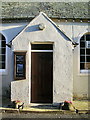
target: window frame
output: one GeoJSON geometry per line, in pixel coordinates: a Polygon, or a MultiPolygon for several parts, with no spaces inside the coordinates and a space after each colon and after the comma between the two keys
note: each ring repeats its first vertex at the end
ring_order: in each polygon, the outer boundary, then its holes
{"type": "MultiPolygon", "coordinates": [[[[6,73],[7,64],[6,60],[7,62],[7,51],[6,44],[6,40],[5,36],[1,33],[0,32],[1,38],[0,38],[2,43],[3,40],[5,43],[4,42],[5,46],[3,47],[4,46],[0,46],[1,52],[3,48],[4,50],[5,48],[5,54],[1,54],[3,53],[2,52],[0,53],[1,57],[3,55],[5,56],[4,65],[5,67],[4,68],[0,68],[0,74],[2,74],[6,73]],[[2,39],[3,38],[5,39],[2,39]]],[[[2,66],[2,60],[0,60],[1,64],[2,66]]]]}
{"type": "MultiPolygon", "coordinates": [[[[81,60],[80,61],[80,66],[81,65],[81,63],[84,63],[85,65],[85,67],[84,68],[86,67],[86,63],[90,63],[90,62],[87,62],[86,59],[87,56],[90,56],[90,55],[87,55],[86,52],[87,48],[86,47],[86,41],[89,41],[87,40],[86,39],[86,35],[90,35],[90,33],[88,32],[86,33],[80,37],[80,43],[79,44],[80,48],[79,46],[80,54],[79,56],[80,58],[81,59],[81,55],[82,56],[85,57],[85,61],[83,62],[81,62],[81,60]],[[81,47],[81,38],[84,37],[84,40],[83,41],[85,42],[85,46],[83,47],[81,47]],[[83,49],[84,50],[85,48],[85,53],[81,54],[81,49],[83,49]]],[[[80,73],[81,73],[85,74],[83,73],[87,74],[86,73],[90,74],[90,69],[82,69],[81,70],[81,66],[80,67],[80,73]]],[[[90,49],[89,47],[88,49],[90,49]]]]}
{"type": "Polygon", "coordinates": [[[14,52],[14,80],[21,80],[26,79],[26,52],[14,52]],[[24,66],[24,75],[21,77],[18,76],[17,78],[16,73],[16,71],[17,67],[16,67],[18,63],[16,61],[16,56],[19,55],[23,55],[24,57],[24,64],[23,62],[24,66]]]}

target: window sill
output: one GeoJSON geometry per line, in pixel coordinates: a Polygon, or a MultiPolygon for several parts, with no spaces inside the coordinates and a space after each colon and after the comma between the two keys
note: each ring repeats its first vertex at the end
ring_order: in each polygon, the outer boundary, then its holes
{"type": "Polygon", "coordinates": [[[23,80],[27,78],[25,77],[16,77],[18,78],[13,78],[18,81],[19,80],[23,80]]]}
{"type": "Polygon", "coordinates": [[[79,75],[82,76],[90,76],[90,70],[80,70],[80,71],[79,75]]]}
{"type": "Polygon", "coordinates": [[[85,77],[90,76],[90,73],[80,73],[77,75],[82,76],[87,76],[85,77]]]}
{"type": "Polygon", "coordinates": [[[90,73],[90,69],[88,70],[80,70],[80,73],[90,73]]]}
{"type": "Polygon", "coordinates": [[[7,70],[5,69],[0,69],[0,75],[7,75],[7,70]]]}

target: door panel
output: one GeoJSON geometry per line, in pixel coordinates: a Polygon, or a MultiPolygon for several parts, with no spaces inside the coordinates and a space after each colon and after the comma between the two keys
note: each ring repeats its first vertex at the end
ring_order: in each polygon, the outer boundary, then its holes
{"type": "Polygon", "coordinates": [[[31,83],[31,102],[34,103],[52,103],[53,93],[53,53],[51,52],[32,52],[31,55],[31,76],[32,74],[31,83]]]}

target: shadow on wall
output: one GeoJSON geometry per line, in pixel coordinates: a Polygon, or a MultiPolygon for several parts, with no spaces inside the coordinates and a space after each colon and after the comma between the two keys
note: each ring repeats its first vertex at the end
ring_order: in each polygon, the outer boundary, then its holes
{"type": "MultiPolygon", "coordinates": [[[[16,27],[8,29],[2,30],[2,33],[7,37],[8,41],[8,42],[15,38],[24,28],[26,26],[24,25],[20,27],[16,27]]],[[[7,26],[7,28],[8,28],[8,27],[7,26]]]]}
{"type": "MultiPolygon", "coordinates": [[[[39,25],[40,24],[36,25],[35,25],[27,27],[28,28],[24,31],[27,32],[31,32],[40,31],[39,26],[38,28],[39,25]]],[[[65,40],[70,41],[70,39],[63,33],[65,32],[60,31],[59,27],[58,29],[55,25],[53,25],[57,30],[64,39],[65,37],[65,40]]],[[[47,30],[47,32],[48,32],[48,31],[47,30]]],[[[51,32],[51,34],[52,34],[52,33],[51,32]]]]}
{"type": "Polygon", "coordinates": [[[2,99],[1,97],[2,101],[2,104],[0,106],[5,107],[9,106],[7,105],[11,103],[11,83],[8,87],[4,87],[2,90],[2,99]]]}
{"type": "Polygon", "coordinates": [[[78,37],[72,37],[72,40],[77,43],[78,43],[78,37]]]}
{"type": "Polygon", "coordinates": [[[38,26],[40,25],[32,25],[34,26],[30,26],[24,31],[27,32],[32,32],[39,31],[39,27],[38,26]]]}

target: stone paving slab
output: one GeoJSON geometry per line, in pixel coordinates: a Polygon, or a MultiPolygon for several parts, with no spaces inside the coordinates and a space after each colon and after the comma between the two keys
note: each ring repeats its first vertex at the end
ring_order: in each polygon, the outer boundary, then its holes
{"type": "MultiPolygon", "coordinates": [[[[68,114],[75,114],[77,113],[73,110],[66,110],[52,109],[44,109],[30,108],[19,109],[21,110],[17,109],[11,108],[4,108],[0,107],[0,113],[55,113],[68,114]]],[[[78,114],[90,114],[90,110],[79,110],[78,114]]]]}
{"type": "MultiPolygon", "coordinates": [[[[31,103],[30,105],[24,106],[24,109],[20,109],[20,110],[12,108],[7,105],[10,105],[10,103],[11,105],[10,100],[6,102],[4,102],[6,99],[4,100],[3,101],[3,106],[0,106],[0,113],[33,113],[31,112],[36,113],[41,113],[39,112],[44,113],[52,113],[50,112],[54,113],[57,112],[55,113],[66,114],[64,113],[69,114],[76,114],[75,110],[65,111],[67,110],[59,110],[58,106],[50,104],[33,104],[31,103]]],[[[90,101],[84,100],[85,101],[75,100],[77,101],[73,101],[73,105],[74,103],[75,108],[79,110],[79,114],[90,114],[90,108],[89,104],[90,106],[90,101]]]]}

